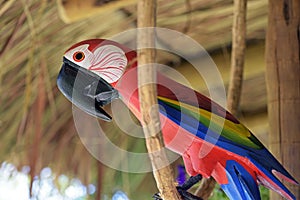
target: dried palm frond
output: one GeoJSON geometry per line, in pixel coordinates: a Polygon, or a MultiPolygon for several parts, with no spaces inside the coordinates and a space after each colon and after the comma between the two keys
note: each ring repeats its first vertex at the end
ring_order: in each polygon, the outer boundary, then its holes
{"type": "MultiPolygon", "coordinates": [[[[95,14],[91,17],[74,22],[66,25],[60,18],[58,5],[56,0],[1,0],[0,5],[0,113],[0,161],[10,161],[19,166],[28,165],[36,169],[31,172],[36,175],[44,166],[51,166],[56,173],[64,173],[77,176],[86,182],[96,182],[97,172],[102,170],[97,169],[97,162],[89,153],[82,144],[77,134],[72,117],[72,106],[58,90],[56,86],[56,79],[64,52],[71,45],[81,40],[91,38],[106,38],[136,26],[136,5],[126,3],[122,5],[117,0],[110,3],[118,2],[118,8],[95,14]]],[[[183,31],[208,49],[214,49],[230,43],[232,14],[232,0],[202,0],[198,1],[188,0],[167,1],[159,0],[158,5],[158,26],[183,31]]],[[[103,187],[104,192],[115,186],[127,188],[127,193],[132,193],[137,190],[148,190],[140,185],[149,175],[122,174],[103,165],[104,170],[102,183],[107,183],[103,187]],[[128,183],[130,179],[130,187],[128,183]]],[[[267,0],[250,0],[248,10],[248,39],[263,37],[266,23],[267,0]]],[[[109,133],[108,137],[118,145],[131,151],[144,152],[145,148],[143,141],[132,138],[123,133],[114,125],[103,123],[103,127],[107,129],[109,133]]],[[[163,59],[174,58],[167,55],[163,59]]],[[[94,6],[102,6],[100,3],[94,6]]]]}

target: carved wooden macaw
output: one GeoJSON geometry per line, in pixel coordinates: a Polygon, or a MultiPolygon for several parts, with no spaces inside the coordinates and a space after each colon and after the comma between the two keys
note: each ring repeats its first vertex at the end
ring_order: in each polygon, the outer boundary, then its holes
{"type": "MultiPolygon", "coordinates": [[[[278,178],[282,178],[292,183],[299,184],[295,180],[253,134],[231,114],[219,105],[203,95],[158,73],[157,98],[160,108],[160,115],[162,123],[162,132],[166,147],[182,155],[187,172],[192,176],[196,177],[200,174],[205,177],[213,177],[221,186],[230,199],[252,199],[259,200],[260,196],[258,185],[260,184],[277,192],[287,199],[296,199],[293,195],[281,182],[278,178]]],[[[59,88],[64,95],[77,106],[86,112],[109,122],[111,118],[101,107],[120,97],[139,120],[140,114],[138,91],[137,70],[136,52],[118,43],[112,41],[99,39],[93,39],[77,43],[67,50],[63,59],[63,65],[59,74],[57,82],[59,88]]]]}

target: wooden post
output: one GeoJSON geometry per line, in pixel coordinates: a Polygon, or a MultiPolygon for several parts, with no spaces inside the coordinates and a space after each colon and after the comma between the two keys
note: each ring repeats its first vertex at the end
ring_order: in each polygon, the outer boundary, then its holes
{"type": "MultiPolygon", "coordinates": [[[[233,20],[232,35],[232,45],[231,64],[231,68],[229,85],[228,89],[227,106],[228,109],[233,115],[238,116],[238,111],[240,100],[241,92],[243,77],[244,59],[245,55],[246,39],[246,18],[247,4],[247,0],[234,0],[233,20]]],[[[216,182],[213,178],[209,178],[202,180],[201,184],[195,193],[198,196],[202,197],[203,199],[207,199],[210,197],[213,190],[216,182]]]]}
{"type": "MultiPolygon", "coordinates": [[[[160,120],[158,110],[156,78],[156,72],[154,64],[155,62],[155,49],[142,48],[146,46],[154,46],[155,29],[147,29],[145,30],[139,30],[137,39],[138,49],[138,65],[139,63],[138,72],[139,96],[141,113],[142,117],[141,121],[146,139],[146,144],[152,165],[154,177],[161,196],[165,200],[179,200],[181,199],[176,189],[174,177],[171,169],[169,165],[165,167],[161,168],[161,163],[167,164],[168,160],[164,151],[162,150],[164,146],[160,129],[160,120]]],[[[149,27],[153,28],[156,24],[156,0],[140,0],[138,3],[138,28],[149,27]]]]}
{"type": "MultiPolygon", "coordinates": [[[[300,177],[300,104],[300,63],[299,59],[300,51],[300,0],[269,0],[269,9],[268,26],[266,42],[266,77],[268,101],[269,135],[269,143],[270,149],[273,154],[292,175],[299,181],[300,177]]],[[[290,188],[296,199],[300,199],[300,187],[283,182],[290,188]]],[[[270,199],[275,200],[282,199],[278,194],[271,192],[270,199]]]]}

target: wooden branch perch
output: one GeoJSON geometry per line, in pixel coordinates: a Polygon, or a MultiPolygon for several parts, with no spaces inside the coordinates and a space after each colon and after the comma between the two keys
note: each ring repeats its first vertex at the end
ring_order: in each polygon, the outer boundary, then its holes
{"type": "MultiPolygon", "coordinates": [[[[230,112],[234,115],[238,115],[238,109],[240,100],[242,84],[245,52],[246,40],[246,20],[247,0],[234,0],[234,9],[232,35],[232,45],[231,66],[230,79],[229,84],[227,102],[227,107],[230,112]]],[[[216,182],[212,177],[207,179],[203,179],[200,185],[195,194],[203,198],[203,199],[207,199],[210,197],[213,190],[216,182]]]]}
{"type": "Polygon", "coordinates": [[[199,187],[197,189],[195,193],[195,195],[200,197],[205,200],[210,198],[209,197],[212,195],[213,190],[215,187],[216,182],[213,178],[209,177],[211,178],[205,179],[203,178],[201,182],[199,187]]]}
{"type": "Polygon", "coordinates": [[[240,100],[242,84],[243,77],[244,59],[245,55],[246,37],[246,18],[247,0],[234,0],[234,14],[233,18],[232,39],[232,44],[231,65],[231,69],[229,86],[228,90],[227,105],[228,110],[234,115],[238,115],[238,109],[240,100]]]}
{"type": "MultiPolygon", "coordinates": [[[[137,39],[138,49],[138,61],[139,65],[138,70],[139,96],[142,119],[141,121],[146,139],[146,145],[152,165],[154,177],[161,196],[165,200],[179,200],[181,199],[175,187],[175,182],[172,171],[169,165],[162,168],[160,167],[162,163],[168,164],[168,160],[163,148],[164,146],[160,129],[160,121],[157,104],[156,73],[155,66],[151,63],[155,63],[155,49],[142,48],[149,45],[154,46],[154,29],[148,30],[139,30],[137,39]]],[[[156,23],[156,0],[142,0],[138,2],[138,28],[149,27],[155,27],[156,23]]]]}

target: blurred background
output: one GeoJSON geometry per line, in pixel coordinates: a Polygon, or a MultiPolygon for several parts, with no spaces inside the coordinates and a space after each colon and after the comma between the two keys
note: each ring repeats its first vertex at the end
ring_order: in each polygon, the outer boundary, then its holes
{"type": "MultiPolygon", "coordinates": [[[[56,78],[61,66],[63,53],[73,44],[82,40],[93,38],[109,38],[116,34],[129,29],[136,28],[137,24],[136,0],[129,0],[0,0],[0,162],[0,199],[26,199],[30,196],[34,199],[111,199],[115,193],[120,194],[125,193],[129,199],[150,199],[153,194],[157,192],[152,173],[138,174],[120,172],[104,165],[93,158],[81,143],[74,126],[71,103],[58,91],[56,84],[56,78]]],[[[233,0],[158,0],[157,26],[176,30],[191,37],[202,45],[210,54],[222,75],[226,88],[229,82],[233,0]]],[[[247,44],[243,86],[240,107],[238,117],[268,147],[268,135],[267,102],[265,76],[265,63],[264,59],[268,4],[267,0],[248,0],[247,20],[247,44]]],[[[160,63],[169,65],[184,75],[190,82],[194,89],[207,94],[205,86],[199,77],[193,75],[193,70],[191,66],[178,56],[164,52],[157,55],[160,63]]],[[[113,123],[100,122],[109,134],[109,138],[120,147],[135,152],[146,152],[144,140],[131,137],[121,132],[113,123]]],[[[212,199],[220,199],[225,197],[220,190],[216,188],[212,199]]],[[[177,166],[183,162],[179,159],[171,165],[177,176],[177,166]]],[[[268,191],[263,191],[263,199],[268,199],[268,191]]],[[[181,49],[192,54],[194,49],[181,49]]]]}

